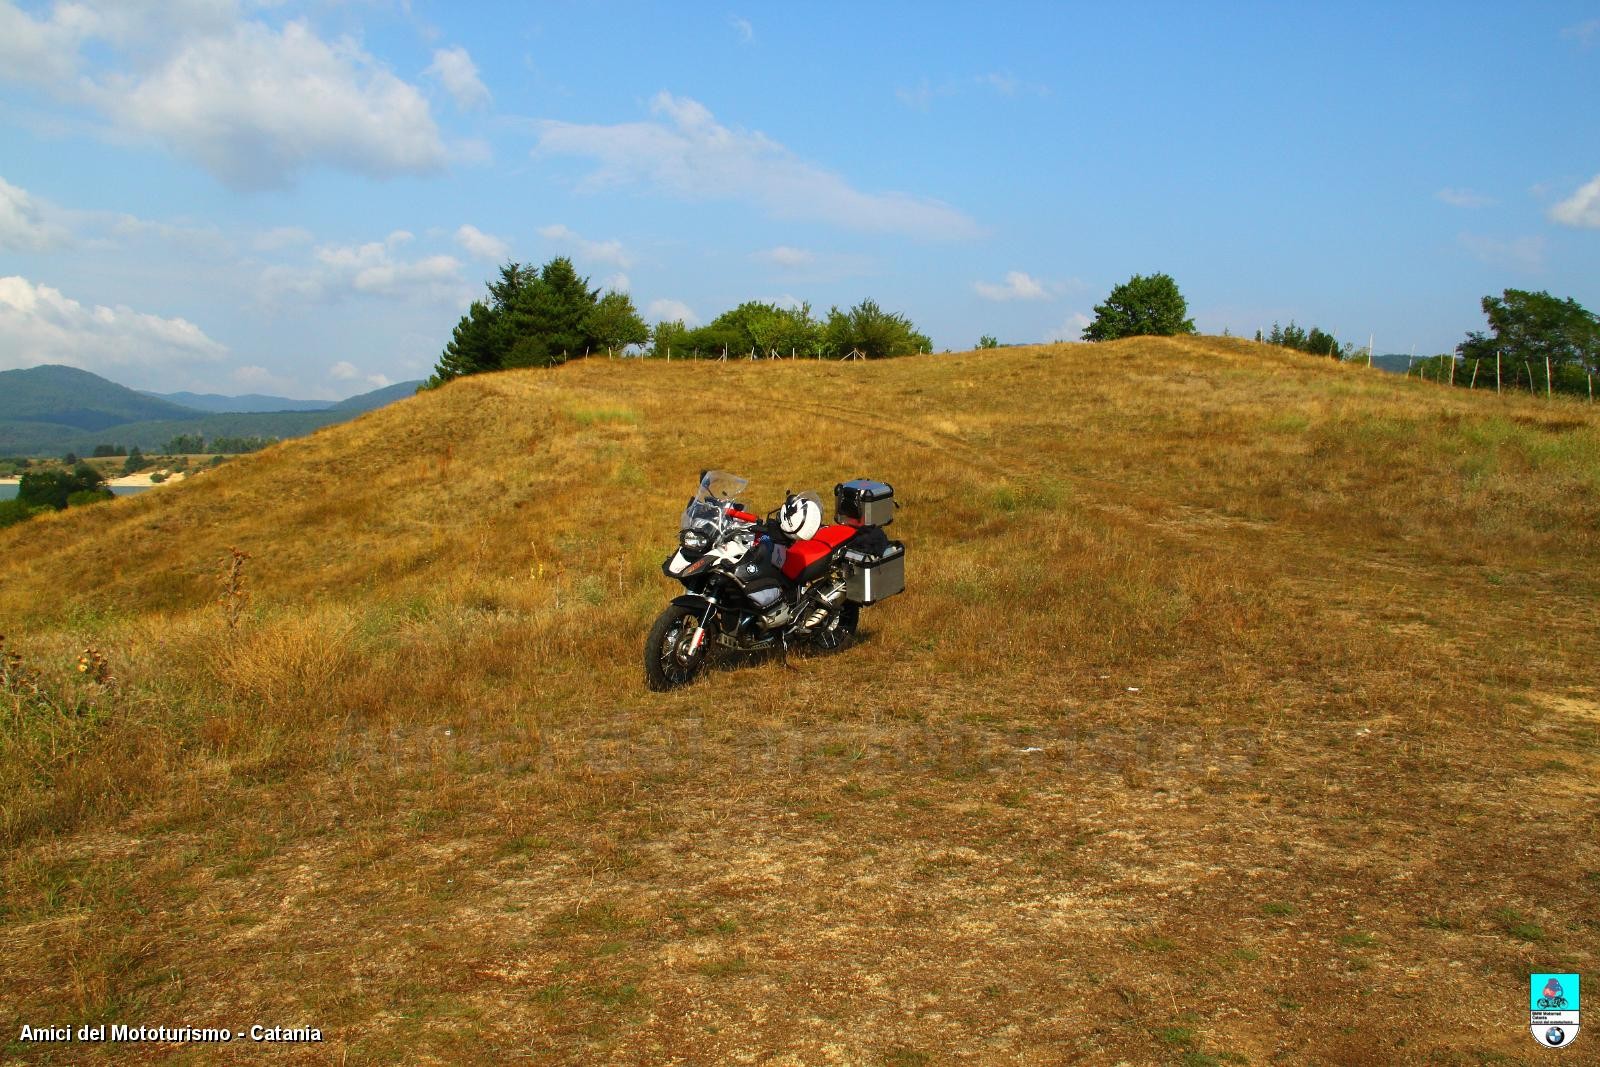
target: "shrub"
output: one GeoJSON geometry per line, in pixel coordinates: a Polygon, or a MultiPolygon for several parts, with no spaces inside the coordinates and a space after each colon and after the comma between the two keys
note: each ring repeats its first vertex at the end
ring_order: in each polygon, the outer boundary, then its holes
{"type": "Polygon", "coordinates": [[[35,510],[17,498],[8,500],[0,501],[0,528],[4,528],[24,521],[32,516],[35,510]]]}

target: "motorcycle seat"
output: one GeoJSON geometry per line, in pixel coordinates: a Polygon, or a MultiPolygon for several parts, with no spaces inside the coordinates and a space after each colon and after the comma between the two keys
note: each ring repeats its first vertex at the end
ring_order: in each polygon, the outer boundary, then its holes
{"type": "Polygon", "coordinates": [[[785,577],[792,581],[798,581],[809,568],[828,557],[832,552],[852,538],[859,532],[858,528],[845,525],[831,525],[820,528],[815,536],[809,540],[797,542],[789,546],[782,567],[785,577]]]}

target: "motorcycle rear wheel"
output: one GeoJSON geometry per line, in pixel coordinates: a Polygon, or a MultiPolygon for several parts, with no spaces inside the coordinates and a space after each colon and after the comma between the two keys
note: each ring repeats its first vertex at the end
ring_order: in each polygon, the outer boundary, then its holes
{"type": "Polygon", "coordinates": [[[707,659],[715,637],[708,628],[698,650],[690,650],[685,647],[701,620],[696,613],[677,605],[672,605],[662,612],[654,622],[647,636],[644,653],[644,666],[647,685],[653,691],[665,691],[688,684],[696,678],[707,659]]]}
{"type": "Polygon", "coordinates": [[[853,642],[859,623],[860,605],[847,602],[830,616],[827,621],[812,631],[811,638],[813,646],[824,652],[834,652],[846,648],[853,642]]]}

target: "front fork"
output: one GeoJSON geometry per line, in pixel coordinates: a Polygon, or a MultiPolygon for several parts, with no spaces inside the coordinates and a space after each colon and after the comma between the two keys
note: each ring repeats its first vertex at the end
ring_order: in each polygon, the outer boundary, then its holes
{"type": "Polygon", "coordinates": [[[704,611],[694,629],[679,641],[679,660],[687,664],[702,652],[707,639],[708,625],[718,606],[714,599],[707,597],[704,611]]]}

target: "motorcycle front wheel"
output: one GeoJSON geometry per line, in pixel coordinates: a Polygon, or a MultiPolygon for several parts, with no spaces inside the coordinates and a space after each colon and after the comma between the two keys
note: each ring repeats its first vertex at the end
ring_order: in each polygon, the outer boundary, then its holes
{"type": "Polygon", "coordinates": [[[671,605],[659,615],[648,633],[644,653],[644,663],[647,686],[654,691],[664,691],[688,684],[697,676],[708,658],[715,637],[708,626],[700,641],[694,641],[700,632],[700,617],[694,612],[678,605],[671,605]]]}

